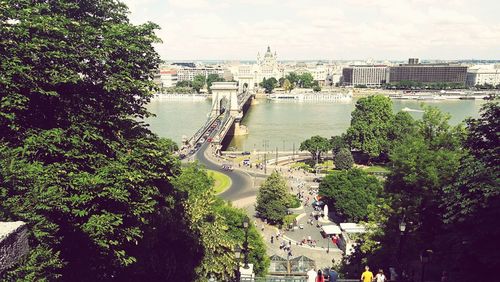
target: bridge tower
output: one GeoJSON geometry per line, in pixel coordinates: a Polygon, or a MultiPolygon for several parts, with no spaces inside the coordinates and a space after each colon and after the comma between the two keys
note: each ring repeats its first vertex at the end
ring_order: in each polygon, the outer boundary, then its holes
{"type": "Polygon", "coordinates": [[[231,115],[237,116],[239,112],[238,97],[238,87],[236,82],[213,82],[211,87],[212,95],[212,115],[219,115],[222,111],[225,106],[225,111],[229,110],[231,115]]]}

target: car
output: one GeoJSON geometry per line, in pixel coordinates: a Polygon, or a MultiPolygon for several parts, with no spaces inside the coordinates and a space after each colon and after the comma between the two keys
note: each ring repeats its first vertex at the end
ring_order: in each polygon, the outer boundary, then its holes
{"type": "Polygon", "coordinates": [[[205,138],[201,138],[198,144],[200,144],[201,142],[201,144],[205,142],[205,138]]]}
{"type": "Polygon", "coordinates": [[[212,142],[213,139],[210,137],[207,139],[207,142],[212,142]]]}
{"type": "Polygon", "coordinates": [[[180,154],[179,157],[181,159],[183,159],[187,156],[184,154],[180,154]]]}
{"type": "Polygon", "coordinates": [[[245,151],[240,154],[244,155],[248,155],[252,154],[248,151],[245,151]]]}

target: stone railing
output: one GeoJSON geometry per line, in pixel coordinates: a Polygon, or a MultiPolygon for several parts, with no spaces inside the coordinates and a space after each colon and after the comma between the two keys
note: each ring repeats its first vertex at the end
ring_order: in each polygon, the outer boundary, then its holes
{"type": "Polygon", "coordinates": [[[15,263],[28,253],[29,249],[28,240],[28,231],[27,227],[25,223],[20,221],[14,222],[0,222],[0,275],[6,270],[13,266],[15,263]]]}

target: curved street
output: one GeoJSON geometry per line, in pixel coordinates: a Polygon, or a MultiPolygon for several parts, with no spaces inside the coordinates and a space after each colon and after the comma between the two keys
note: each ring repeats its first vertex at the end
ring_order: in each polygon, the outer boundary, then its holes
{"type": "Polygon", "coordinates": [[[224,192],[218,195],[223,199],[228,200],[232,202],[249,197],[256,196],[257,191],[253,184],[253,180],[250,175],[244,172],[237,170],[229,171],[225,171],[221,169],[221,165],[214,162],[210,160],[205,156],[205,152],[208,148],[209,144],[205,142],[195,154],[195,158],[208,169],[214,170],[225,174],[230,178],[232,182],[230,187],[224,192]]]}

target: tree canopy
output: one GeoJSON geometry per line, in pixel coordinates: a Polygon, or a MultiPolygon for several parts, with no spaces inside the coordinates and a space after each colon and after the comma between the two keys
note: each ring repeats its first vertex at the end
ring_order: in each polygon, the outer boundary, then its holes
{"type": "Polygon", "coordinates": [[[273,89],[278,85],[278,81],[273,77],[272,77],[268,79],[264,78],[262,82],[261,81],[260,86],[264,88],[266,93],[272,93],[273,89]]]}
{"type": "Polygon", "coordinates": [[[206,79],[207,88],[211,94],[211,87],[214,81],[215,82],[221,82],[225,81],[223,77],[221,77],[217,74],[209,74],[206,79]]]}
{"type": "Polygon", "coordinates": [[[307,151],[311,153],[313,160],[319,161],[322,153],[329,151],[331,147],[328,139],[324,137],[316,135],[302,142],[299,149],[302,151],[307,151]]]}
{"type": "MultiPolygon", "coordinates": [[[[30,250],[28,255],[4,275],[6,280],[26,281],[85,281],[120,280],[167,281],[196,280],[200,274],[198,266],[209,254],[225,263],[217,263],[217,273],[232,271],[233,263],[229,255],[220,253],[227,251],[218,236],[211,237],[215,229],[208,230],[209,211],[196,211],[190,204],[197,198],[195,188],[202,189],[183,180],[178,159],[171,155],[176,143],[153,135],[140,120],[151,115],[144,106],[149,102],[155,88],[152,71],[158,67],[159,57],[152,45],[159,42],[154,32],[159,27],[152,23],[132,25],[127,18],[128,10],[124,4],[113,0],[37,2],[14,0],[2,3],[0,38],[0,200],[0,219],[9,221],[20,220],[28,223],[30,250]],[[192,217],[197,214],[205,215],[203,221],[192,217]],[[203,239],[195,238],[192,234],[203,234],[203,239]],[[207,247],[208,237],[215,249],[207,247]]],[[[210,182],[200,180],[205,186],[210,182]]]]}
{"type": "Polygon", "coordinates": [[[285,179],[277,172],[273,172],[262,184],[257,195],[257,201],[256,210],[260,216],[267,219],[271,223],[276,223],[281,224],[287,212],[287,208],[292,204],[292,196],[289,192],[285,179]]]}
{"type": "Polygon", "coordinates": [[[350,150],[345,148],[341,148],[339,152],[334,155],[334,163],[336,168],[340,170],[345,170],[350,169],[352,168],[354,164],[354,160],[352,154],[350,150]]]}
{"type": "Polygon", "coordinates": [[[500,229],[497,223],[500,216],[500,186],[498,165],[500,161],[500,145],[498,133],[500,130],[500,108],[497,100],[484,105],[481,111],[481,117],[477,119],[469,119],[467,122],[468,134],[463,146],[469,151],[463,158],[453,180],[444,190],[444,197],[442,203],[444,210],[443,219],[449,232],[449,252],[454,253],[455,260],[448,262],[448,267],[457,270],[452,275],[451,279],[461,279],[467,281],[488,279],[488,275],[500,262],[497,251],[500,247],[499,241],[491,239],[500,237],[500,229]]]}
{"type": "Polygon", "coordinates": [[[318,194],[324,197],[327,204],[343,219],[349,222],[357,222],[361,220],[365,220],[368,214],[367,206],[372,203],[376,202],[377,197],[382,191],[382,186],[376,177],[370,175],[359,169],[350,169],[329,174],[321,181],[318,194]]]}
{"type": "Polygon", "coordinates": [[[197,75],[193,78],[192,85],[193,89],[198,93],[200,93],[204,86],[205,86],[206,80],[205,76],[200,74],[201,75],[197,75]]]}
{"type": "Polygon", "coordinates": [[[346,133],[346,139],[352,149],[360,150],[371,158],[375,158],[387,151],[388,145],[387,138],[389,129],[393,118],[392,101],[387,97],[378,95],[361,98],[356,102],[355,109],[352,113],[351,124],[346,133]]]}

